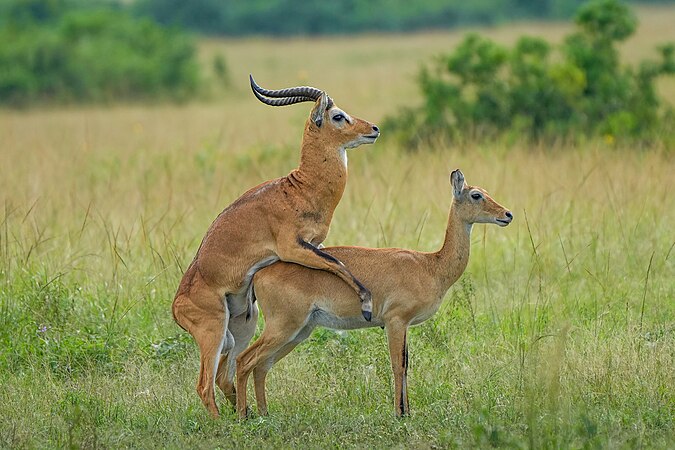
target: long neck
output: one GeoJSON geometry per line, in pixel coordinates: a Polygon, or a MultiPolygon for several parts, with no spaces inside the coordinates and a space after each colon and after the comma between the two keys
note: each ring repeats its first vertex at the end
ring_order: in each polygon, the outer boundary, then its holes
{"type": "Polygon", "coordinates": [[[335,209],[345,190],[347,179],[347,171],[345,150],[330,142],[326,142],[317,130],[311,129],[309,123],[305,129],[301,149],[300,166],[288,176],[304,190],[311,191],[312,198],[335,209]]]}
{"type": "Polygon", "coordinates": [[[450,210],[444,242],[440,250],[432,254],[435,267],[431,268],[436,272],[436,277],[440,282],[445,292],[461,275],[467,266],[470,252],[470,241],[471,225],[460,218],[453,204],[450,210]]]}

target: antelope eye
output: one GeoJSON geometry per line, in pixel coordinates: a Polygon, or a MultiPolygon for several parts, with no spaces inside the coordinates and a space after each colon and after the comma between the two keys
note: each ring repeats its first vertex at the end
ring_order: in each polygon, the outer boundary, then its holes
{"type": "Polygon", "coordinates": [[[345,116],[341,114],[336,114],[332,119],[337,122],[339,122],[345,119],[345,116]]]}
{"type": "Polygon", "coordinates": [[[479,193],[476,192],[471,194],[472,199],[477,200],[481,199],[482,197],[483,196],[479,193]]]}

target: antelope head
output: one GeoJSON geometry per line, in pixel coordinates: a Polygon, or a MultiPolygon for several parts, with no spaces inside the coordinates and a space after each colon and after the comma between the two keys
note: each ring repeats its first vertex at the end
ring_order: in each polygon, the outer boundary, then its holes
{"type": "Polygon", "coordinates": [[[466,184],[463,173],[458,169],[451,173],[450,179],[453,190],[453,207],[461,219],[469,225],[476,223],[489,223],[496,224],[503,227],[511,223],[513,219],[513,214],[507,209],[492,199],[484,189],[476,186],[470,186],[466,184]]]}
{"type": "Polygon", "coordinates": [[[380,134],[378,127],[370,122],[351,116],[336,106],[332,99],[324,92],[316,88],[308,86],[303,86],[277,90],[270,90],[260,87],[250,75],[250,82],[254,95],[263,103],[273,106],[284,106],[302,102],[314,102],[315,104],[306,123],[304,139],[319,140],[326,146],[341,152],[349,148],[354,148],[364,144],[374,143],[380,134]]]}

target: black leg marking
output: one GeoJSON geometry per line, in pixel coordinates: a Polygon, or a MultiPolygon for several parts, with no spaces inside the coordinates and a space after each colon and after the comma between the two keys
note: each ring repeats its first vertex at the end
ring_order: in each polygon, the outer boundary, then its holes
{"type": "Polygon", "coordinates": [[[407,389],[407,377],[409,356],[408,352],[407,335],[407,331],[404,335],[403,344],[402,356],[403,372],[403,376],[400,402],[401,412],[402,415],[407,415],[408,411],[407,406],[405,400],[405,396],[407,389]]]}
{"type": "Polygon", "coordinates": [[[331,255],[317,248],[317,247],[301,238],[298,238],[298,243],[303,247],[312,251],[317,255],[331,262],[339,265],[344,266],[344,264],[337,259],[331,255]]]}
{"type": "Polygon", "coordinates": [[[247,303],[246,317],[245,319],[247,323],[251,318],[252,316],[253,303],[255,303],[256,299],[253,287],[253,283],[251,283],[249,287],[249,291],[247,293],[247,303]]]}
{"type": "MultiPolygon", "coordinates": [[[[363,299],[369,292],[362,283],[347,270],[342,262],[336,258],[313,245],[300,237],[298,237],[298,242],[302,247],[310,250],[320,257],[344,268],[351,277],[353,282],[357,287],[359,291],[359,295],[363,303],[363,299]]],[[[372,311],[362,310],[362,314],[366,321],[370,322],[372,319],[372,311]]]]}
{"type": "MultiPolygon", "coordinates": [[[[335,264],[345,267],[343,263],[336,258],[306,241],[301,238],[298,238],[298,243],[304,248],[309,249],[317,255],[335,264]]],[[[368,291],[363,284],[347,270],[347,272],[351,275],[353,283],[357,286],[361,293],[368,291]]]]}
{"type": "Polygon", "coordinates": [[[407,332],[404,336],[403,355],[403,360],[404,376],[407,376],[408,364],[408,353],[407,336],[407,332]]]}
{"type": "Polygon", "coordinates": [[[357,286],[361,292],[367,291],[364,285],[357,279],[353,276],[352,277],[353,282],[357,285],[357,286]]]}

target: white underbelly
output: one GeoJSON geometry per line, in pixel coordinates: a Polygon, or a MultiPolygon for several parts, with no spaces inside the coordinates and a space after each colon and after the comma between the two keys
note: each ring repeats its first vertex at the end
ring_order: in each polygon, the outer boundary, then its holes
{"type": "Polygon", "coordinates": [[[412,325],[416,325],[421,323],[427,320],[433,316],[438,310],[441,302],[440,301],[420,311],[413,317],[410,323],[412,325]]]}
{"type": "Polygon", "coordinates": [[[361,315],[354,317],[341,317],[319,308],[317,308],[312,312],[310,320],[311,323],[316,326],[320,326],[337,330],[346,330],[384,326],[384,323],[379,319],[374,317],[371,322],[366,321],[361,315]]]}

